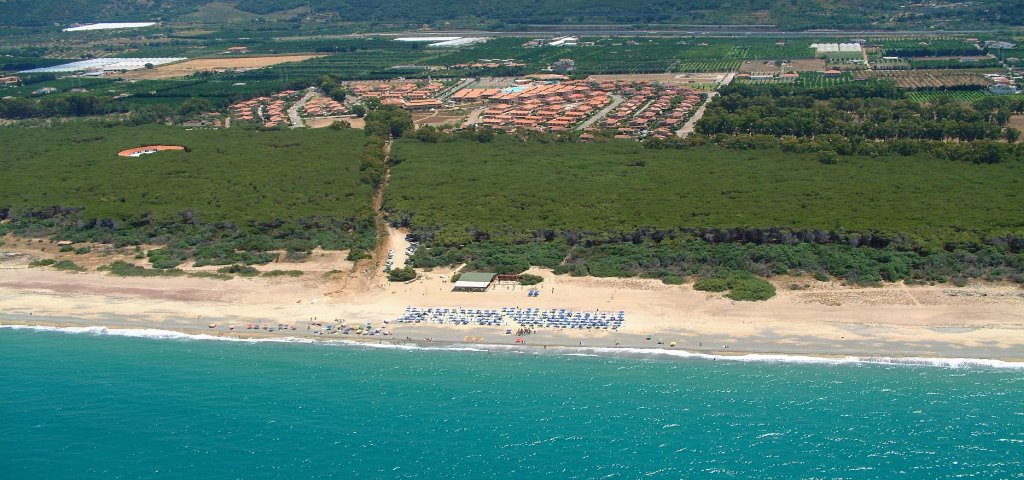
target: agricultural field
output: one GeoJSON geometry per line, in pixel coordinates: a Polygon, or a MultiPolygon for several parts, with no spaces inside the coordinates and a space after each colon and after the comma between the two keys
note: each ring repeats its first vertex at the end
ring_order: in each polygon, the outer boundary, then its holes
{"type": "Polygon", "coordinates": [[[447,245],[467,243],[482,237],[497,241],[513,242],[534,240],[540,231],[575,231],[585,238],[607,238],[645,228],[774,227],[902,234],[936,243],[969,232],[988,234],[1012,232],[1024,233],[1024,210],[1019,183],[1024,176],[1021,164],[976,165],[941,161],[925,157],[844,157],[835,165],[823,165],[808,155],[769,150],[737,151],[714,147],[696,147],[679,150],[650,150],[630,141],[587,144],[523,143],[499,136],[491,145],[459,140],[430,144],[405,139],[397,143],[394,155],[402,161],[394,168],[385,203],[392,222],[407,223],[416,231],[432,232],[437,243],[447,245]]]}
{"type": "Polygon", "coordinates": [[[972,87],[979,88],[987,88],[991,83],[981,75],[975,72],[956,70],[930,70],[926,71],[874,71],[872,77],[876,79],[893,81],[898,87],[910,89],[936,89],[972,87]]]}
{"type": "Polygon", "coordinates": [[[881,56],[914,57],[959,56],[969,56],[982,54],[980,50],[976,47],[974,43],[966,42],[963,38],[949,37],[912,39],[896,37],[890,38],[872,38],[869,43],[878,47],[881,56]]]}
{"type": "Polygon", "coordinates": [[[238,56],[215,58],[196,59],[160,66],[156,68],[132,71],[121,75],[124,79],[143,80],[163,79],[183,77],[203,72],[220,71],[243,71],[262,68],[275,65],[292,62],[299,62],[322,56],[323,55],[304,55],[238,56]]]}
{"type": "Polygon", "coordinates": [[[333,74],[346,79],[382,79],[406,76],[446,76],[446,72],[433,72],[417,69],[395,69],[391,67],[400,66],[417,65],[436,56],[436,52],[412,48],[405,43],[381,40],[368,42],[357,46],[353,45],[351,50],[344,50],[328,55],[299,62],[284,64],[238,74],[238,78],[244,80],[292,79],[315,78],[325,74],[333,74]]]}
{"type": "Polygon", "coordinates": [[[596,45],[558,48],[548,47],[522,48],[527,38],[498,38],[484,44],[442,55],[426,63],[438,65],[448,65],[471,62],[481,59],[512,59],[527,65],[529,69],[541,69],[563,57],[575,60],[578,73],[592,74],[693,72],[697,73],[731,71],[738,69],[742,60],[785,60],[799,58],[813,58],[813,51],[807,47],[808,42],[802,41],[781,42],[773,39],[751,38],[738,39],[720,38],[584,38],[580,42],[594,41],[596,45]]]}
{"type": "Polygon", "coordinates": [[[359,154],[363,140],[362,132],[325,130],[263,132],[252,130],[187,131],[178,127],[152,125],[139,127],[106,127],[0,128],[0,141],[8,152],[0,158],[0,213],[13,221],[1,227],[33,235],[65,232],[69,235],[119,243],[172,243],[181,251],[197,245],[212,245],[231,239],[231,249],[258,250],[292,247],[306,250],[317,244],[340,249],[373,241],[371,187],[359,180],[359,154]],[[120,150],[148,145],[175,145],[187,147],[187,151],[170,151],[130,158],[116,156],[120,150]]]}
{"type": "Polygon", "coordinates": [[[933,101],[938,98],[947,98],[959,102],[968,103],[994,95],[986,90],[959,90],[957,91],[912,91],[907,94],[907,98],[920,103],[928,103],[933,101]]]}
{"type": "Polygon", "coordinates": [[[909,59],[909,66],[914,69],[984,69],[990,71],[1001,71],[1003,67],[1000,61],[996,59],[987,57],[938,58],[940,59],[923,58],[919,57],[909,59]]]}
{"type": "Polygon", "coordinates": [[[826,77],[821,72],[806,71],[799,73],[799,78],[795,80],[783,80],[778,78],[766,79],[754,79],[736,78],[734,82],[746,84],[759,85],[766,85],[782,83],[797,85],[809,88],[817,88],[830,86],[845,83],[850,81],[855,77],[849,72],[845,72],[841,75],[837,77],[826,77]]]}

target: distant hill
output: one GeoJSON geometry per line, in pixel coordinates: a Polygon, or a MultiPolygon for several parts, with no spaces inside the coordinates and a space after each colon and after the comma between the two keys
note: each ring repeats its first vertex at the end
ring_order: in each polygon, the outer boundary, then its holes
{"type": "Polygon", "coordinates": [[[331,16],[345,22],[417,26],[426,24],[438,27],[448,24],[489,28],[515,28],[533,24],[601,24],[644,25],[649,24],[732,25],[773,25],[781,29],[853,29],[926,28],[951,29],[992,28],[1024,25],[1024,0],[981,0],[953,3],[926,3],[875,0],[666,0],[349,0],[0,0],[0,25],[38,26],[59,23],[128,20],[155,20],[172,21],[212,3],[226,4],[248,13],[267,14],[291,11],[331,16]]]}

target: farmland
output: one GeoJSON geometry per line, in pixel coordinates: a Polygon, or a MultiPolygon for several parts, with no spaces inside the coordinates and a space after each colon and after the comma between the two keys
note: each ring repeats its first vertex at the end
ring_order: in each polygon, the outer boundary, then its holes
{"type": "Polygon", "coordinates": [[[257,69],[279,64],[291,62],[299,62],[319,57],[318,55],[275,55],[271,56],[256,56],[197,59],[161,66],[154,69],[137,70],[123,75],[123,78],[145,80],[174,78],[192,75],[199,72],[222,71],[229,71],[257,69]]]}
{"type": "Polygon", "coordinates": [[[942,38],[912,39],[894,37],[890,38],[882,38],[872,39],[872,43],[878,46],[884,56],[913,57],[963,56],[979,55],[980,51],[973,43],[967,42],[963,39],[950,37],[942,38]]]}
{"type": "Polygon", "coordinates": [[[956,91],[912,91],[907,94],[907,98],[917,102],[924,103],[931,102],[938,98],[943,98],[950,99],[957,102],[968,103],[984,98],[994,95],[986,90],[960,90],[956,91]]]}
{"type": "Polygon", "coordinates": [[[914,89],[973,88],[978,89],[987,87],[991,83],[977,73],[958,70],[930,70],[926,71],[873,71],[873,78],[892,81],[901,88],[914,89]]]}
{"type": "Polygon", "coordinates": [[[773,39],[685,38],[583,38],[582,42],[594,42],[593,46],[565,48],[541,47],[525,49],[522,45],[526,38],[499,38],[482,45],[440,56],[426,63],[446,65],[470,62],[483,58],[514,59],[533,68],[542,68],[561,58],[574,58],[578,73],[594,74],[692,72],[696,73],[730,71],[738,70],[741,60],[812,58],[813,53],[804,42],[779,42],[773,39]]]}

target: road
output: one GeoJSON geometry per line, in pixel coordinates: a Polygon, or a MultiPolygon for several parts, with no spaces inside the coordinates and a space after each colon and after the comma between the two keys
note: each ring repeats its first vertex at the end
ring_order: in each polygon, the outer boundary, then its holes
{"type": "MultiPolygon", "coordinates": [[[[694,114],[676,133],[677,137],[685,138],[694,131],[695,125],[705,113],[707,107],[712,101],[714,97],[718,95],[718,91],[714,91],[709,94],[708,98],[697,110],[694,114]]],[[[735,77],[736,73],[734,72],[726,75],[721,84],[721,86],[728,85],[735,77]]]]}
{"type": "Polygon", "coordinates": [[[480,123],[480,116],[482,115],[483,111],[487,109],[487,106],[483,106],[473,110],[469,115],[465,123],[465,126],[472,126],[480,123]]]}
{"type": "Polygon", "coordinates": [[[449,97],[458,91],[473,83],[476,80],[472,78],[465,78],[458,82],[454,85],[444,90],[437,95],[437,98],[443,102],[448,100],[449,97]]]}
{"type": "Polygon", "coordinates": [[[581,130],[588,128],[594,123],[605,117],[609,112],[620,105],[624,100],[624,98],[618,95],[610,95],[611,99],[611,103],[603,109],[575,128],[581,130]]]}
{"type": "MultiPolygon", "coordinates": [[[[513,31],[459,30],[440,30],[428,32],[432,36],[474,36],[497,37],[519,37],[572,35],[594,37],[606,36],[617,37],[693,37],[717,37],[824,38],[869,37],[874,36],[897,37],[941,36],[946,35],[977,35],[995,32],[991,30],[819,30],[793,31],[777,30],[769,26],[705,25],[676,25],[674,29],[663,25],[653,25],[648,29],[625,28],[616,28],[612,25],[601,26],[596,25],[591,28],[569,25],[553,25],[513,31]]],[[[417,30],[400,32],[309,35],[274,37],[274,41],[294,41],[363,38],[377,36],[422,36],[425,32],[417,30]]]]}
{"type": "Polygon", "coordinates": [[[317,93],[314,87],[310,87],[305,95],[291,106],[287,111],[291,124],[292,129],[305,127],[303,120],[297,111],[301,108],[317,93]]]}

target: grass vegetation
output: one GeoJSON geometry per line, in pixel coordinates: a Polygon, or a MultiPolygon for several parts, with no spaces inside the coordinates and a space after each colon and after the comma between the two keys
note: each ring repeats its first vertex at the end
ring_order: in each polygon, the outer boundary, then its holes
{"type": "Polygon", "coordinates": [[[364,139],[359,132],[329,130],[262,132],[249,130],[191,131],[161,126],[99,128],[76,126],[48,128],[0,128],[0,141],[7,149],[0,161],[0,219],[11,220],[1,228],[25,235],[53,235],[75,241],[97,241],[123,245],[154,243],[168,246],[148,253],[155,266],[170,268],[193,256],[201,264],[266,263],[277,256],[266,252],[281,249],[308,251],[318,246],[334,249],[371,249],[376,241],[371,203],[372,187],[359,180],[359,146],[364,139]],[[119,150],[149,144],[184,145],[188,152],[164,152],[132,159],[115,155],[119,150]]]}

